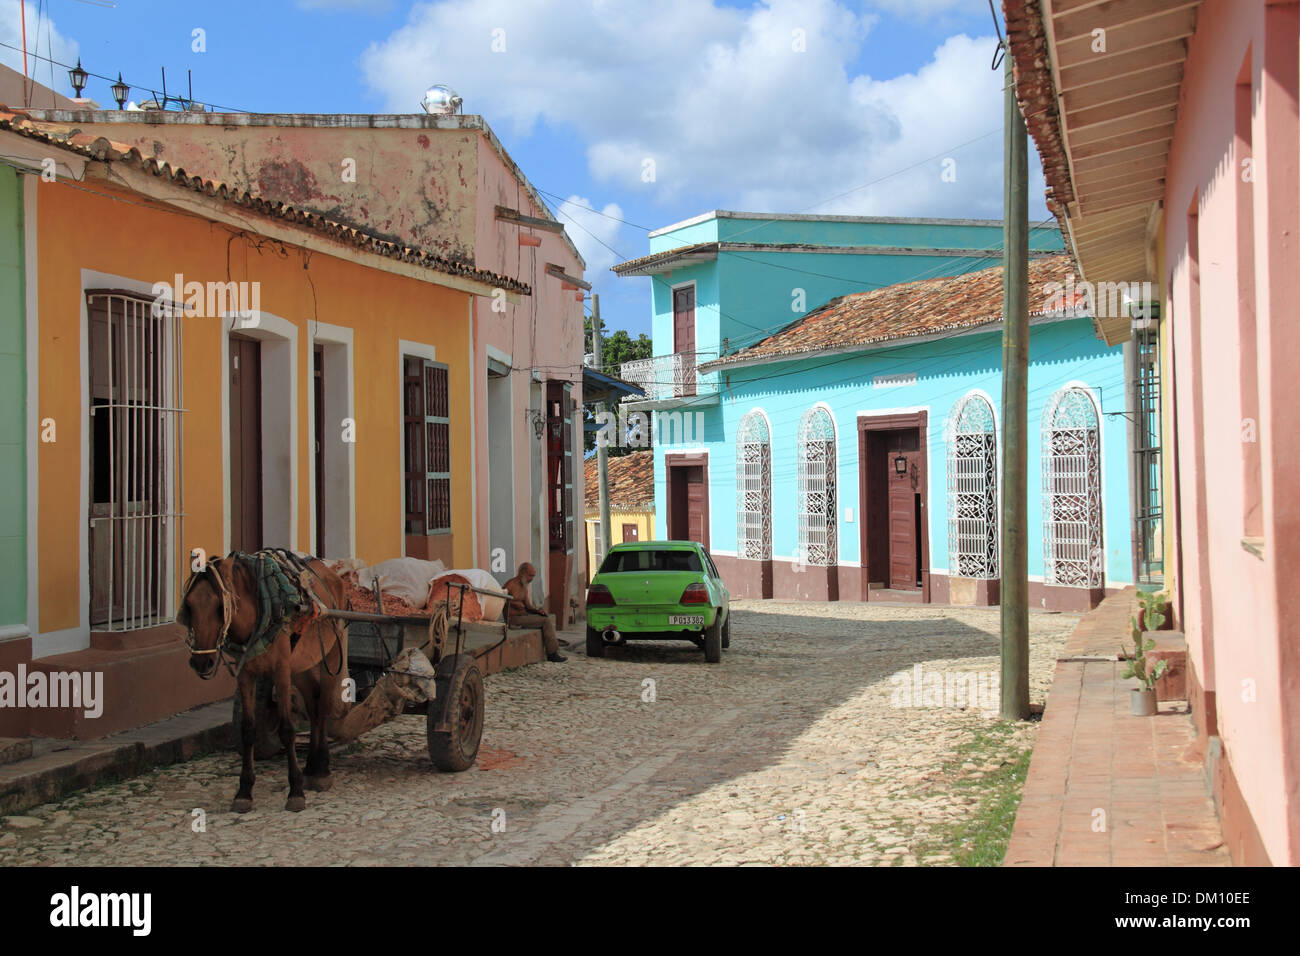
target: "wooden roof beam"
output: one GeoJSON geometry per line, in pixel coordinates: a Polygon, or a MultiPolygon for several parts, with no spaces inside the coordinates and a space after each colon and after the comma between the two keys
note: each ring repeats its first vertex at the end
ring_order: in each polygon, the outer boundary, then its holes
{"type": "Polygon", "coordinates": [[[564,234],[565,228],[563,224],[552,220],[525,215],[511,208],[498,205],[495,208],[495,218],[500,221],[507,222],[518,226],[537,229],[557,234],[564,234]]]}
{"type": "Polygon", "coordinates": [[[575,289],[591,290],[591,284],[581,279],[571,276],[564,272],[562,267],[553,263],[548,263],[545,268],[546,274],[560,280],[575,289]]]}

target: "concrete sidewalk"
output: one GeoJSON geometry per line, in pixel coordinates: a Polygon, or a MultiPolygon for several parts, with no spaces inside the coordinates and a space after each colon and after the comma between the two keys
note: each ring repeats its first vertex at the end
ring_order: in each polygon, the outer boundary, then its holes
{"type": "MultiPolygon", "coordinates": [[[[93,740],[34,738],[1,741],[0,751],[7,759],[0,762],[0,816],[15,815],[31,807],[60,799],[75,791],[134,776],[153,768],[187,760],[205,753],[234,748],[231,701],[226,699],[132,730],[93,740]]],[[[465,651],[477,654],[478,663],[485,676],[544,660],[541,632],[534,630],[511,630],[503,643],[498,636],[482,633],[466,635],[465,651]]],[[[575,641],[575,630],[560,633],[561,640],[575,641]]]]}
{"type": "Polygon", "coordinates": [[[1107,599],[1079,622],[1058,662],[1006,856],[1004,866],[1226,866],[1230,862],[1196,742],[1196,732],[1185,701],[1162,702],[1156,717],[1134,717],[1130,712],[1129,691],[1137,682],[1120,678],[1125,664],[1115,659],[1120,649],[1128,645],[1128,621],[1137,608],[1136,592],[1131,588],[1107,599]]]}

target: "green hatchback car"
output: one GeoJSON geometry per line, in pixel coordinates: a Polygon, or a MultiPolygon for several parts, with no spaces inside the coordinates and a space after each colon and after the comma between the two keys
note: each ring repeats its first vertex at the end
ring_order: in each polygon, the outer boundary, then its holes
{"type": "Polygon", "coordinates": [[[603,657],[606,645],[622,644],[631,639],[688,640],[704,649],[706,661],[716,664],[721,658],[721,650],[729,646],[729,593],[707,551],[699,543],[687,541],[628,542],[612,547],[590,584],[587,595],[586,645],[588,657],[603,657]]]}

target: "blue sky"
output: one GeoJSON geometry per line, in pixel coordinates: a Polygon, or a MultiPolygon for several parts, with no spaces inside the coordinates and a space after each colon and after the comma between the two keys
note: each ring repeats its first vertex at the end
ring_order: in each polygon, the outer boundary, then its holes
{"type": "MultiPolygon", "coordinates": [[[[27,47],[65,63],[80,58],[85,69],[158,89],[165,66],[169,90],[183,91],[187,69],[192,70],[195,98],[227,109],[274,112],[416,112],[425,87],[443,82],[461,93],[466,112],[481,113],[537,188],[543,190],[588,260],[607,326],[649,331],[648,279],[617,280],[607,269],[616,260],[646,254],[646,231],[714,209],[872,215],[1000,217],[1001,209],[1001,75],[989,69],[995,41],[987,0],[657,0],[653,3],[612,0],[274,0],[209,3],[115,0],[27,0],[27,47]],[[956,181],[940,178],[947,159],[956,181]]],[[[18,0],[0,0],[0,42],[19,46],[18,0]]],[[[1032,222],[1047,218],[1035,157],[1030,186],[1032,222]]],[[[93,79],[85,94],[112,107],[109,83],[93,79]]],[[[54,87],[70,94],[65,69],[54,67],[54,87]]],[[[0,47],[0,60],[17,69],[21,54],[0,47]]],[[[50,84],[50,65],[36,62],[36,78],[50,84]]]]}

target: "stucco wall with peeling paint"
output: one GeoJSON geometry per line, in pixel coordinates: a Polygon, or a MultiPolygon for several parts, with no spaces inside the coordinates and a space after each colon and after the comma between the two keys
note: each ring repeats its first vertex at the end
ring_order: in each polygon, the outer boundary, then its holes
{"type": "Polygon", "coordinates": [[[134,122],[78,123],[74,124],[83,131],[135,146],[144,154],[264,198],[301,207],[390,240],[465,262],[474,262],[475,227],[476,131],[464,130],[308,126],[296,127],[167,123],[165,129],[134,122]],[[355,181],[345,180],[345,172],[355,172],[355,181]]]}

